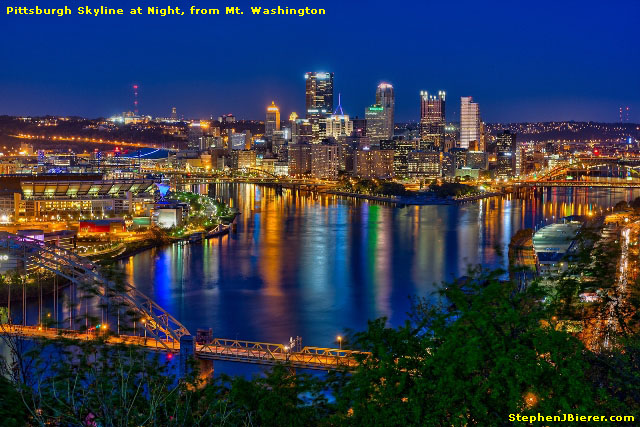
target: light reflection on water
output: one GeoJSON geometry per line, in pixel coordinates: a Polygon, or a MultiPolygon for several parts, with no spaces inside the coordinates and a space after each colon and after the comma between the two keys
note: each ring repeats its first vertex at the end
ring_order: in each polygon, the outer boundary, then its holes
{"type": "Polygon", "coordinates": [[[131,282],[153,298],[195,333],[196,328],[212,327],[217,337],[285,343],[291,336],[302,335],[305,345],[335,346],[335,336],[347,328],[358,330],[365,328],[368,319],[384,316],[397,325],[406,319],[410,295],[431,295],[437,283],[464,274],[469,264],[481,264],[488,267],[505,267],[509,239],[518,229],[540,226],[567,215],[587,215],[640,195],[637,190],[571,189],[565,188],[542,190],[527,199],[494,198],[463,205],[397,207],[353,199],[288,191],[278,194],[275,189],[247,184],[218,184],[209,189],[205,186],[191,189],[216,195],[239,209],[237,233],[196,244],[174,245],[138,254],[122,263],[131,282]]]}

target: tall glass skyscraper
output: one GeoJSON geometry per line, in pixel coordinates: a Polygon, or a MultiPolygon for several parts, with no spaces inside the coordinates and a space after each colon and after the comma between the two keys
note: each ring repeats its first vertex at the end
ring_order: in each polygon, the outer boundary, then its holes
{"type": "Polygon", "coordinates": [[[460,126],[460,147],[468,149],[472,140],[480,144],[481,135],[480,134],[480,122],[479,107],[477,103],[473,102],[472,97],[461,97],[460,126]]]}
{"type": "Polygon", "coordinates": [[[265,137],[273,137],[274,132],[280,130],[281,123],[280,120],[280,113],[278,108],[272,100],[272,103],[267,109],[265,124],[265,137]]]}
{"type": "Polygon", "coordinates": [[[334,73],[320,72],[308,72],[305,74],[306,88],[306,101],[305,105],[307,118],[325,117],[333,113],[333,85],[334,73]]]}
{"type": "Polygon", "coordinates": [[[445,138],[445,127],[446,123],[445,114],[445,103],[446,93],[440,90],[437,95],[431,95],[426,91],[420,91],[421,107],[420,130],[420,149],[443,150],[445,138]]]}
{"type": "Polygon", "coordinates": [[[381,133],[379,136],[381,140],[389,140],[393,138],[394,130],[394,119],[395,99],[393,86],[388,83],[382,83],[378,85],[376,92],[376,104],[383,108],[383,121],[381,133]]]}
{"type": "Polygon", "coordinates": [[[326,136],[326,118],[333,113],[333,83],[334,73],[320,72],[309,72],[305,74],[306,86],[306,96],[305,100],[306,116],[312,127],[312,142],[319,142],[326,136]]]}

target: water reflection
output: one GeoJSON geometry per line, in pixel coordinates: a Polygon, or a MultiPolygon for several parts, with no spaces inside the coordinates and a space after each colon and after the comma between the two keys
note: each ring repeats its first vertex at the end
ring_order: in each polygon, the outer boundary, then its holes
{"type": "Polygon", "coordinates": [[[237,233],[199,244],[175,245],[138,254],[123,263],[129,280],[183,322],[192,332],[199,327],[213,327],[215,336],[285,343],[290,336],[301,335],[307,345],[330,346],[343,328],[363,329],[368,319],[385,316],[395,325],[405,321],[410,295],[430,295],[435,289],[434,284],[464,274],[469,264],[482,264],[488,267],[505,266],[507,256],[506,249],[512,235],[521,228],[541,226],[563,216],[596,214],[623,199],[629,200],[640,195],[637,190],[571,189],[543,189],[521,200],[513,197],[494,198],[459,206],[413,206],[400,208],[378,203],[284,190],[281,195],[271,188],[245,184],[218,184],[190,188],[225,200],[240,210],[237,233]]]}

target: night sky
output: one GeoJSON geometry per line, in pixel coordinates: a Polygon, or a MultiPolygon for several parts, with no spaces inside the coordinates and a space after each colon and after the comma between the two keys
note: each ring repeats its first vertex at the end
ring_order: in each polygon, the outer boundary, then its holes
{"type": "Polygon", "coordinates": [[[186,118],[233,113],[238,117],[263,119],[266,106],[275,99],[285,119],[291,111],[304,112],[304,71],[334,71],[336,93],[341,92],[345,112],[363,117],[364,107],[374,102],[376,84],[386,80],[396,89],[396,121],[418,120],[420,90],[447,90],[447,120],[458,121],[460,96],[474,96],[486,122],[561,120],[618,121],[618,106],[631,106],[631,121],[640,122],[640,55],[638,25],[640,1],[454,1],[399,1],[319,0],[279,2],[202,0],[165,2],[126,0],[46,0],[9,0],[2,5],[53,7],[104,6],[125,8],[125,16],[7,16],[3,7],[0,17],[0,114],[108,116],[132,109],[131,84],[140,84],[140,113],[167,116],[172,105],[186,118]],[[128,9],[139,6],[169,6],[221,8],[222,16],[129,16],[128,9]],[[325,7],[326,16],[250,16],[249,6],[325,7]],[[244,16],[224,15],[226,5],[246,8],[244,16]]]}

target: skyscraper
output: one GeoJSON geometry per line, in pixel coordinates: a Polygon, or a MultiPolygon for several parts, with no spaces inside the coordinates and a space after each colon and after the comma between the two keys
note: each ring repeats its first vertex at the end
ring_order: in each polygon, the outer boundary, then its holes
{"type": "Polygon", "coordinates": [[[444,147],[445,137],[445,127],[446,123],[445,116],[445,99],[446,95],[444,91],[439,91],[437,95],[429,95],[427,91],[420,91],[421,103],[420,134],[420,149],[429,149],[442,151],[444,147]]]}
{"type": "Polygon", "coordinates": [[[314,142],[319,142],[324,136],[326,122],[326,118],[333,110],[333,83],[334,73],[320,72],[308,72],[305,74],[306,88],[305,106],[306,110],[306,118],[310,120],[312,127],[313,138],[314,142]]]}
{"type": "Polygon", "coordinates": [[[460,126],[460,148],[469,148],[470,142],[473,141],[480,143],[480,122],[479,107],[477,103],[473,102],[472,97],[461,97],[460,126]]]}
{"type": "Polygon", "coordinates": [[[309,72],[305,74],[306,86],[306,118],[324,117],[330,114],[333,110],[333,83],[334,73],[320,72],[309,72]]]}
{"type": "Polygon", "coordinates": [[[267,138],[271,138],[275,131],[280,131],[280,113],[278,108],[272,100],[272,103],[267,109],[265,124],[265,135],[267,138]]]}
{"type": "Polygon", "coordinates": [[[386,120],[384,107],[379,104],[373,104],[365,109],[366,129],[366,133],[371,144],[378,145],[381,140],[389,139],[385,126],[386,120]]]}
{"type": "Polygon", "coordinates": [[[345,114],[341,106],[340,93],[338,106],[331,116],[328,117],[326,121],[326,136],[337,140],[341,137],[351,136],[353,129],[353,122],[350,121],[349,116],[345,114]]]}
{"type": "Polygon", "coordinates": [[[497,176],[502,178],[513,177],[516,173],[517,160],[516,151],[517,144],[516,143],[516,134],[512,134],[507,130],[497,136],[497,141],[496,145],[497,153],[497,161],[496,172],[497,176]]]}
{"type": "Polygon", "coordinates": [[[393,86],[388,83],[382,83],[378,85],[376,92],[376,104],[381,106],[383,110],[382,139],[392,139],[394,132],[394,119],[395,99],[393,86]]]}

